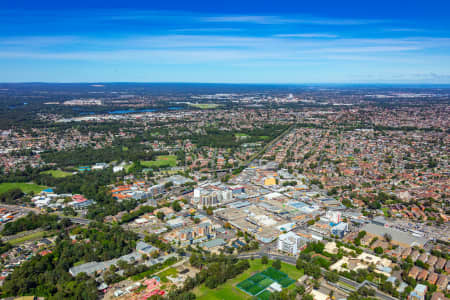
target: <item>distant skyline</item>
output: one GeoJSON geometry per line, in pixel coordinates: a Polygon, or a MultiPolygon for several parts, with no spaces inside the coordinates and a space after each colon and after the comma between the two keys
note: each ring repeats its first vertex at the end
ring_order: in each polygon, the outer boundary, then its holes
{"type": "Polygon", "coordinates": [[[443,1],[410,1],[403,4],[395,3],[404,1],[376,1],[367,4],[362,1],[323,1],[319,3],[299,3],[303,1],[228,1],[224,4],[218,4],[213,1],[170,1],[162,3],[127,1],[96,1],[94,8],[88,1],[78,1],[72,5],[54,1],[17,1],[0,4],[0,82],[168,82],[273,83],[304,84],[313,83],[423,83],[450,84],[450,5],[443,1]]]}

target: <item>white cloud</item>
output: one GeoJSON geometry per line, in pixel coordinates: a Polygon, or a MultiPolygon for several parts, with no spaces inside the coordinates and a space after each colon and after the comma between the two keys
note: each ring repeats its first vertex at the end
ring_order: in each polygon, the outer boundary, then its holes
{"type": "Polygon", "coordinates": [[[276,16],[261,16],[249,15],[245,16],[241,15],[234,16],[214,16],[200,17],[199,20],[203,22],[230,23],[245,23],[266,24],[277,24],[292,23],[292,20],[276,16]]]}
{"type": "Polygon", "coordinates": [[[261,15],[224,15],[222,16],[212,16],[200,17],[199,20],[204,22],[227,23],[243,23],[266,24],[287,24],[292,23],[303,24],[326,25],[354,25],[371,24],[388,22],[388,20],[364,19],[347,19],[327,18],[323,18],[291,15],[287,16],[261,15]]]}
{"type": "MultiPolygon", "coordinates": [[[[288,38],[277,36],[262,37],[254,36],[245,36],[176,34],[166,35],[134,36],[115,38],[99,38],[54,36],[50,39],[35,37],[17,37],[0,39],[1,50],[0,58],[17,59],[96,61],[145,62],[156,64],[198,64],[202,63],[253,64],[287,65],[288,62],[319,63],[326,61],[367,63],[376,61],[382,63],[390,62],[399,64],[420,63],[431,60],[449,62],[449,55],[442,50],[450,50],[450,38],[381,38],[377,39],[365,38],[357,39],[337,38],[288,38]],[[436,53],[426,52],[438,50],[440,54],[439,59],[436,53]],[[30,48],[30,43],[38,46],[30,48]],[[57,47],[49,47],[57,43],[57,47]]],[[[323,33],[305,33],[306,37],[321,35],[323,33]]]]}
{"type": "Polygon", "coordinates": [[[221,27],[218,27],[214,28],[180,28],[172,30],[172,31],[177,32],[233,32],[242,31],[242,29],[241,28],[221,27]]]}
{"type": "Polygon", "coordinates": [[[414,28],[389,28],[385,29],[385,31],[396,32],[422,32],[426,31],[424,29],[414,28]]]}
{"type": "Polygon", "coordinates": [[[419,50],[423,48],[419,47],[413,46],[369,46],[367,47],[353,47],[331,48],[326,48],[313,50],[311,51],[317,52],[340,53],[359,53],[370,52],[374,53],[385,52],[399,52],[419,50]]]}
{"type": "Polygon", "coordinates": [[[46,46],[63,44],[76,43],[81,42],[81,38],[76,36],[24,36],[20,37],[11,37],[0,39],[0,45],[9,46],[22,46],[20,45],[29,46],[46,46]]]}
{"type": "Polygon", "coordinates": [[[316,33],[305,33],[297,34],[293,33],[291,34],[277,34],[273,36],[277,37],[281,37],[292,38],[290,37],[297,38],[335,38],[339,36],[334,34],[316,33]]]}

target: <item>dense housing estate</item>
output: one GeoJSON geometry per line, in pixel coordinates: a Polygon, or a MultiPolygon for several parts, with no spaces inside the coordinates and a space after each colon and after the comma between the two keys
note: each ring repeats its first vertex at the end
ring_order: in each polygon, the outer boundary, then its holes
{"type": "MultiPolygon", "coordinates": [[[[280,293],[305,291],[297,299],[311,295],[316,299],[350,298],[365,294],[382,299],[444,299],[449,296],[448,282],[450,269],[449,248],[449,114],[447,89],[430,89],[425,99],[422,93],[408,89],[402,93],[388,89],[295,89],[289,93],[280,86],[266,90],[259,86],[224,94],[221,90],[206,92],[160,92],[144,87],[123,87],[112,85],[99,96],[93,96],[89,86],[75,94],[67,90],[64,99],[50,91],[38,93],[47,100],[32,107],[22,107],[20,113],[36,112],[32,123],[3,126],[0,138],[0,219],[2,230],[0,282],[5,296],[44,294],[37,286],[47,287],[60,298],[70,298],[80,291],[93,291],[78,297],[89,299],[149,299],[153,296],[171,299],[190,299],[219,285],[240,297],[275,297],[280,293]],[[225,288],[237,274],[245,274],[249,279],[225,288]],[[245,267],[261,263],[265,269],[248,275],[245,267]],[[34,272],[29,285],[22,278],[30,269],[34,272]],[[262,264],[266,256],[269,266],[262,264]],[[63,283],[52,281],[60,277],[63,283]]],[[[15,90],[16,97],[34,97],[37,90],[15,90]]],[[[8,118],[16,122],[14,109],[10,109],[8,118]]]]}

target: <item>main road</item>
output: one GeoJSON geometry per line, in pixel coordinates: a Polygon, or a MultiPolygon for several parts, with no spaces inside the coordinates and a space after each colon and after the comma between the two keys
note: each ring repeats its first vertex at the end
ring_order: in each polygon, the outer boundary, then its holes
{"type": "Polygon", "coordinates": [[[288,128],[278,136],[271,141],[266,145],[257,153],[252,156],[248,160],[238,167],[226,169],[223,169],[205,172],[208,173],[217,173],[217,172],[221,173],[226,172],[230,172],[236,169],[238,169],[242,167],[247,167],[251,165],[255,160],[263,154],[275,144],[294,129],[297,127],[294,125],[292,125],[288,128]]]}

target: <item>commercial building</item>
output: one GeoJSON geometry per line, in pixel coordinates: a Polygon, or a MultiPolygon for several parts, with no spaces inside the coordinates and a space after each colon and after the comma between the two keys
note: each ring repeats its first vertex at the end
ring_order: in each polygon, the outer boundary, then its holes
{"type": "Polygon", "coordinates": [[[233,196],[232,191],[228,188],[224,188],[217,185],[207,185],[209,186],[204,186],[194,189],[194,195],[192,199],[192,204],[199,208],[206,207],[214,207],[219,205],[223,203],[227,203],[233,201],[233,196]]]}
{"type": "Polygon", "coordinates": [[[178,231],[178,240],[183,244],[192,244],[204,241],[215,237],[215,232],[214,228],[211,223],[205,222],[194,226],[190,227],[183,228],[178,231]]]}
{"type": "Polygon", "coordinates": [[[277,185],[276,184],[276,178],[272,177],[268,178],[267,177],[264,181],[264,185],[267,186],[277,185]]]}
{"type": "Polygon", "coordinates": [[[164,184],[160,184],[156,185],[149,187],[147,191],[148,191],[150,197],[154,197],[158,195],[163,194],[165,192],[165,188],[164,184]]]}
{"type": "Polygon", "coordinates": [[[159,250],[159,249],[151,245],[141,241],[138,241],[136,244],[136,251],[141,254],[150,255],[154,252],[159,250]]]}
{"type": "Polygon", "coordinates": [[[423,237],[418,237],[406,232],[401,231],[396,229],[375,224],[371,223],[372,224],[367,224],[363,226],[361,230],[365,231],[368,233],[378,237],[383,240],[385,234],[389,234],[392,238],[392,243],[393,243],[405,248],[415,246],[423,247],[426,243],[429,240],[423,237]]]}
{"type": "Polygon", "coordinates": [[[348,230],[348,224],[344,222],[341,222],[336,225],[331,227],[331,234],[335,235],[341,238],[343,238],[345,234],[348,230]]]}
{"type": "Polygon", "coordinates": [[[292,232],[288,232],[288,233],[280,235],[278,239],[278,250],[285,252],[287,252],[291,254],[296,255],[301,251],[301,249],[305,247],[308,241],[307,239],[300,236],[292,232]]]}
{"type": "Polygon", "coordinates": [[[326,216],[329,220],[331,222],[335,224],[337,224],[341,222],[342,221],[342,217],[341,212],[337,211],[327,211],[326,216]]]}
{"type": "Polygon", "coordinates": [[[220,247],[226,244],[226,243],[223,239],[219,238],[204,242],[199,246],[209,249],[219,247],[220,247]]]}
{"type": "Polygon", "coordinates": [[[106,163],[97,163],[91,167],[93,168],[91,169],[96,170],[102,170],[108,167],[108,164],[106,163]]]}

